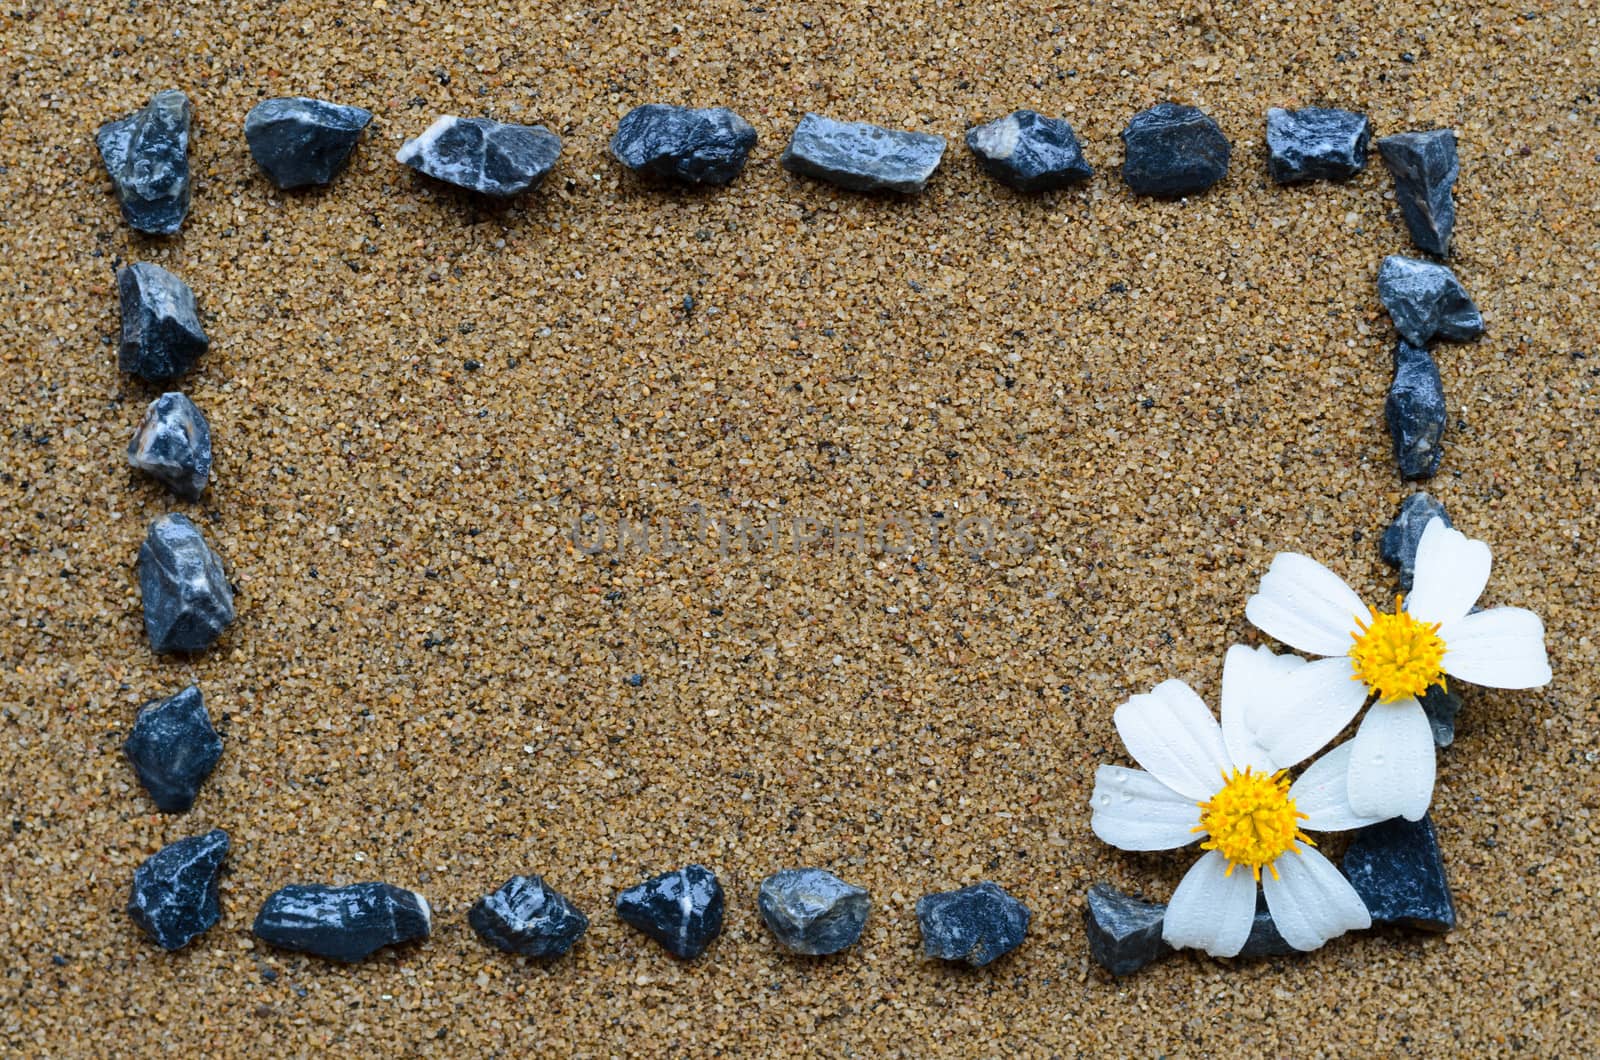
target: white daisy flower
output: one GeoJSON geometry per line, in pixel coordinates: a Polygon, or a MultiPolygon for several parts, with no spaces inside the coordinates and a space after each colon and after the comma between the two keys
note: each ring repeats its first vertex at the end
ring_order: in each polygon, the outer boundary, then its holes
{"type": "Polygon", "coordinates": [[[1551,678],[1540,617],[1527,609],[1503,607],[1470,614],[1491,573],[1490,549],[1433,518],[1425,528],[1417,549],[1413,587],[1390,615],[1367,607],[1341,577],[1299,553],[1278,553],[1245,612],[1254,625],[1286,645],[1322,657],[1287,675],[1281,694],[1296,709],[1265,712],[1251,719],[1255,737],[1269,755],[1285,760],[1304,759],[1336,736],[1371,697],[1376,697],[1351,743],[1348,789],[1353,810],[1367,817],[1420,819],[1430,805],[1435,776],[1435,748],[1428,719],[1417,699],[1430,685],[1445,685],[1446,675],[1489,687],[1520,690],[1545,685],[1551,678]]]}
{"type": "Polygon", "coordinates": [[[1276,760],[1253,737],[1250,724],[1257,716],[1280,711],[1282,681],[1308,664],[1298,658],[1235,645],[1224,663],[1221,726],[1201,699],[1182,681],[1168,680],[1146,695],[1134,696],[1115,711],[1115,724],[1130,754],[1144,769],[1100,765],[1092,798],[1092,829],[1101,839],[1124,850],[1171,850],[1200,840],[1205,853],[1187,873],[1172,896],[1163,921],[1163,937],[1171,946],[1203,949],[1214,956],[1231,957],[1240,952],[1253,926],[1259,880],[1278,931],[1295,949],[1312,950],[1346,931],[1371,927],[1369,911],[1346,878],[1314,846],[1304,831],[1343,831],[1374,822],[1353,812],[1347,796],[1348,744],[1335,749],[1311,766],[1291,785],[1284,771],[1298,760],[1276,760]]]}

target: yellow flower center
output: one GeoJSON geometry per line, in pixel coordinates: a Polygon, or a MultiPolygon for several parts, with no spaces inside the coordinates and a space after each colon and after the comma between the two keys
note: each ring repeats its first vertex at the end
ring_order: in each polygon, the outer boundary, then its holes
{"type": "Polygon", "coordinates": [[[1437,634],[1440,624],[1418,622],[1402,609],[1401,598],[1397,596],[1395,614],[1384,614],[1370,608],[1370,622],[1357,621],[1358,631],[1351,633],[1354,643],[1348,654],[1355,664],[1354,679],[1362,682],[1385,704],[1404,698],[1420,696],[1432,685],[1445,686],[1442,667],[1445,644],[1437,634]]]}
{"type": "Polygon", "coordinates": [[[1228,861],[1227,876],[1239,865],[1249,866],[1258,882],[1261,877],[1261,867],[1267,866],[1276,880],[1278,873],[1272,863],[1299,840],[1313,846],[1314,842],[1299,830],[1298,822],[1306,818],[1288,796],[1289,781],[1284,770],[1273,774],[1255,773],[1247,766],[1244,771],[1234,770],[1231,777],[1224,773],[1225,785],[1209,801],[1198,804],[1201,811],[1200,825],[1192,831],[1208,833],[1209,838],[1201,844],[1203,849],[1219,851],[1228,861]]]}

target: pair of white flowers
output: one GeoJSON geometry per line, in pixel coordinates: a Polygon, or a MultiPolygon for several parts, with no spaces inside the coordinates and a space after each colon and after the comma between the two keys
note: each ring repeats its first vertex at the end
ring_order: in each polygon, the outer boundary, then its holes
{"type": "Polygon", "coordinates": [[[1518,607],[1473,611],[1491,570],[1489,548],[1434,519],[1419,538],[1412,591],[1388,614],[1366,607],[1345,582],[1321,564],[1298,553],[1278,553],[1245,611],[1252,623],[1287,646],[1321,657],[1313,660],[1235,645],[1225,655],[1219,725],[1204,702],[1182,681],[1170,680],[1118,707],[1114,725],[1141,770],[1103,764],[1096,773],[1092,826],[1099,838],[1124,850],[1170,850],[1200,840],[1205,853],[1184,877],[1168,905],[1162,932],[1167,943],[1231,957],[1241,950],[1253,925],[1259,881],[1278,932],[1295,948],[1310,951],[1346,931],[1370,927],[1369,911],[1340,871],[1316,850],[1307,832],[1349,830],[1395,817],[1419,820],[1431,802],[1435,771],[1432,729],[1417,697],[1450,677],[1505,690],[1538,687],[1551,678],[1539,616],[1518,607]],[[1333,740],[1369,700],[1374,700],[1353,737],[1313,762],[1292,784],[1285,773],[1333,740]]]}

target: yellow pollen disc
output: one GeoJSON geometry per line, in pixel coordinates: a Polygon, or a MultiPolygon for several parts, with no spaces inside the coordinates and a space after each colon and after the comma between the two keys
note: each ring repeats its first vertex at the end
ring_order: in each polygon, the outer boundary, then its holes
{"type": "Polygon", "coordinates": [[[1239,865],[1250,867],[1255,880],[1260,881],[1262,867],[1266,865],[1276,880],[1278,873],[1272,863],[1298,841],[1315,845],[1297,826],[1307,816],[1297,811],[1294,801],[1288,797],[1289,781],[1284,770],[1273,774],[1255,773],[1248,767],[1242,771],[1235,769],[1230,777],[1224,773],[1225,785],[1209,801],[1198,804],[1201,811],[1200,825],[1193,831],[1207,833],[1208,837],[1201,845],[1203,849],[1219,851],[1229,862],[1227,876],[1239,865]]]}
{"type": "Polygon", "coordinates": [[[1418,622],[1402,609],[1401,598],[1397,596],[1395,614],[1384,614],[1372,609],[1368,623],[1358,622],[1358,631],[1351,633],[1354,643],[1348,654],[1355,664],[1354,679],[1361,681],[1385,704],[1406,697],[1420,696],[1432,685],[1445,686],[1442,667],[1445,644],[1438,635],[1439,624],[1418,622]]]}

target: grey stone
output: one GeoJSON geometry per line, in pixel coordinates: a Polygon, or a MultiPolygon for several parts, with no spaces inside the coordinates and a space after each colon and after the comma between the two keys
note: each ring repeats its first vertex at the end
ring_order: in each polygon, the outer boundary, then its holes
{"type": "Polygon", "coordinates": [[[654,877],[617,895],[614,906],[620,919],[648,935],[675,956],[687,960],[700,956],[723,928],[724,894],[717,877],[708,869],[699,865],[690,866],[654,877]]]}
{"type": "Polygon", "coordinates": [[[346,963],[357,962],[385,947],[428,938],[431,931],[431,908],[422,894],[379,882],[364,882],[337,888],[323,885],[291,885],[270,894],[255,919],[252,930],[257,937],[277,947],[346,963]]]}
{"type": "Polygon", "coordinates": [[[436,179],[489,197],[508,198],[537,186],[556,163],[562,148],[560,137],[544,127],[501,123],[489,119],[442,116],[419,136],[406,142],[396,155],[396,160],[436,179]]]}
{"type": "Polygon", "coordinates": [[[1395,356],[1396,373],[1386,400],[1385,411],[1396,460],[1402,477],[1408,480],[1429,478],[1437,472],[1443,453],[1441,441],[1448,420],[1441,378],[1435,362],[1426,348],[1411,345],[1403,340],[1396,345],[1395,356]]]}
{"type": "Polygon", "coordinates": [[[1299,952],[1282,937],[1275,924],[1263,894],[1258,889],[1256,910],[1251,930],[1237,957],[1246,958],[1295,954],[1299,952]]]}
{"type": "Polygon", "coordinates": [[[1046,117],[1027,108],[967,131],[966,142],[985,172],[1002,183],[1024,193],[1058,189],[1086,180],[1093,174],[1068,121],[1046,117]]]}
{"type": "Polygon", "coordinates": [[[640,174],[685,184],[725,185],[735,179],[744,169],[749,153],[757,143],[757,133],[749,123],[728,108],[692,108],[660,104],[647,104],[630,110],[621,120],[610,144],[610,152],[621,163],[640,174]]]}
{"type": "Polygon", "coordinates": [[[1461,697],[1443,685],[1431,685],[1418,700],[1429,721],[1436,747],[1448,747],[1453,743],[1455,732],[1455,723],[1462,705],[1461,697]]]}
{"type": "Polygon", "coordinates": [[[846,189],[858,191],[885,190],[909,194],[922,191],[941,160],[947,142],[941,137],[923,133],[888,129],[867,123],[842,122],[807,112],[798,125],[779,162],[791,172],[828,181],[846,189]]]}
{"type": "Polygon", "coordinates": [[[1135,115],[1120,135],[1126,148],[1122,176],[1135,194],[1165,198],[1172,198],[1200,194],[1222,180],[1227,172],[1231,156],[1231,145],[1216,122],[1196,107],[1164,102],[1135,115]]]}
{"type": "Polygon", "coordinates": [[[374,115],[367,109],[302,97],[282,97],[262,101],[250,110],[244,122],[244,134],[254,160],[278,188],[289,189],[328,184],[347,162],[362,134],[374,115]]]}
{"type": "Polygon", "coordinates": [[[1014,949],[1024,940],[1031,918],[1031,911],[993,882],[986,881],[954,891],[928,894],[918,900],[916,910],[926,955],[952,961],[963,961],[974,968],[984,966],[1014,949]]]}
{"type": "Polygon", "coordinates": [[[1088,889],[1084,917],[1091,958],[1116,977],[1128,975],[1172,952],[1172,948],[1163,940],[1162,931],[1166,904],[1142,901],[1124,894],[1109,885],[1097,884],[1088,889]]]}
{"type": "Polygon", "coordinates": [[[1393,254],[1385,259],[1378,274],[1378,293],[1397,330],[1405,340],[1415,345],[1427,345],[1437,337],[1457,342],[1475,339],[1484,333],[1484,321],[1476,306],[1453,272],[1445,266],[1393,254]]]}
{"type": "Polygon", "coordinates": [[[171,272],[151,263],[136,263],[118,270],[118,281],[121,315],[121,338],[119,348],[119,366],[121,370],[151,382],[164,382],[186,373],[209,347],[209,341],[198,318],[195,298],[190,288],[171,272]]]}
{"type": "Polygon", "coordinates": [[[217,555],[211,550],[194,524],[185,516],[174,512],[152,522],[137,559],[146,632],[156,653],[200,652],[213,644],[235,617],[232,591],[217,555]]]}
{"type": "Polygon", "coordinates": [[[1414,822],[1396,818],[1356,830],[1343,860],[1343,871],[1366,905],[1374,924],[1396,924],[1433,932],[1447,932],[1455,926],[1456,914],[1435,829],[1428,814],[1414,822]]]}
{"type": "Polygon", "coordinates": [[[506,952],[539,958],[559,956],[566,953],[588,929],[589,921],[571,902],[547,885],[540,876],[519,876],[511,878],[497,890],[479,899],[469,911],[468,922],[480,938],[506,952]]]}
{"type": "Polygon", "coordinates": [[[192,107],[183,92],[170,89],[157,92],[145,107],[124,118],[102,124],[96,133],[96,142],[104,164],[116,188],[124,218],[131,227],[148,234],[169,235],[178,231],[190,208],[191,186],[188,153],[192,107]]]}
{"type": "Polygon", "coordinates": [[[1453,525],[1443,505],[1424,490],[1407,495],[1394,519],[1381,536],[1379,547],[1380,556],[1385,562],[1399,571],[1399,587],[1403,593],[1411,591],[1414,577],[1416,554],[1422,534],[1432,519],[1439,517],[1448,528],[1453,525]]]}
{"type": "Polygon", "coordinates": [[[812,956],[832,954],[855,944],[863,930],[870,910],[870,898],[867,891],[846,883],[830,872],[815,868],[781,870],[766,878],[759,887],[758,908],[763,920],[781,944],[792,952],[812,956]]]}
{"type": "Polygon", "coordinates": [[[199,409],[183,393],[171,392],[162,395],[150,404],[128,447],[127,458],[130,465],[160,480],[179,496],[189,500],[198,499],[207,483],[212,463],[212,450],[209,424],[199,409]]]}
{"type": "Polygon", "coordinates": [[[191,808],[202,785],[212,772],[222,752],[222,743],[213,727],[199,687],[192,685],[169,698],[148,703],[141,708],[123,748],[139,780],[159,810],[168,813],[183,813],[191,808]]]}
{"type": "Polygon", "coordinates": [[[1441,257],[1448,256],[1455,218],[1452,188],[1460,173],[1454,132],[1446,129],[1404,133],[1378,139],[1379,153],[1394,178],[1396,198],[1413,242],[1425,252],[1441,257]]]}
{"type": "Polygon", "coordinates": [[[1267,144],[1269,152],[1269,171],[1275,182],[1286,183],[1314,180],[1345,180],[1361,172],[1366,166],[1370,147],[1371,125],[1366,115],[1342,109],[1309,107],[1296,110],[1272,108],[1267,111],[1267,144]]]}
{"type": "Polygon", "coordinates": [[[135,872],[130,900],[126,908],[136,925],[161,947],[170,951],[179,949],[216,924],[220,918],[218,884],[221,868],[230,848],[229,836],[221,829],[172,842],[143,862],[135,872]]]}

